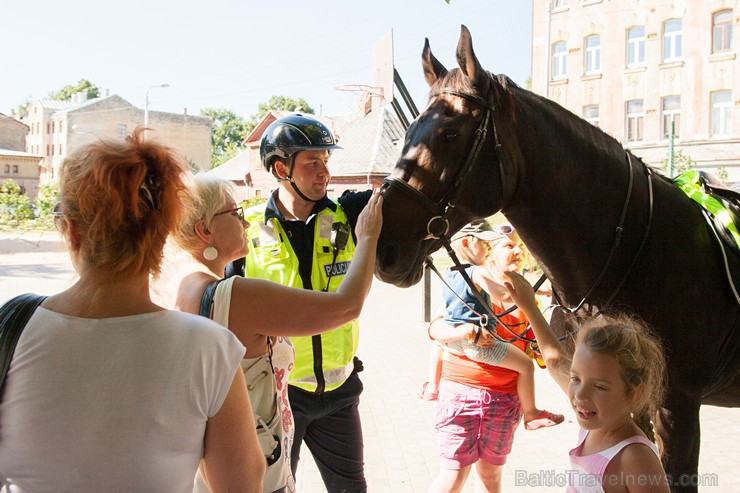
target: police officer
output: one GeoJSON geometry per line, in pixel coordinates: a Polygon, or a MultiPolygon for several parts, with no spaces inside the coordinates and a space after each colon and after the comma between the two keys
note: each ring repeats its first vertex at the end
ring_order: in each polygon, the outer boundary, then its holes
{"type": "MultiPolygon", "coordinates": [[[[300,114],[293,114],[276,120],[266,130],[261,138],[260,153],[263,166],[277,178],[279,185],[267,202],[248,211],[250,251],[245,262],[245,276],[268,279],[285,285],[316,290],[335,290],[343,278],[354,252],[353,229],[358,216],[371,197],[372,190],[357,193],[347,192],[334,202],[327,197],[327,188],[331,175],[327,165],[331,150],[339,148],[331,131],[319,120],[300,114]]],[[[363,386],[357,374],[362,368],[362,362],[355,356],[359,337],[359,321],[355,320],[334,330],[316,336],[291,338],[296,350],[295,365],[289,377],[289,398],[295,421],[295,436],[291,456],[292,471],[296,473],[302,441],[305,441],[315,460],[328,492],[365,492],[367,488],[364,472],[362,431],[358,406],[363,386]]]]}

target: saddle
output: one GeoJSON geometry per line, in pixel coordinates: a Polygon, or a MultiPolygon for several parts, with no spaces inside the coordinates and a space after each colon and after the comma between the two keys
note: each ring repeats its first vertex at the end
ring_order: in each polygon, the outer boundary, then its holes
{"type": "Polygon", "coordinates": [[[740,256],[740,193],[728,188],[711,174],[696,170],[688,170],[672,180],[686,195],[697,203],[707,212],[707,216],[711,225],[728,250],[740,256]]]}

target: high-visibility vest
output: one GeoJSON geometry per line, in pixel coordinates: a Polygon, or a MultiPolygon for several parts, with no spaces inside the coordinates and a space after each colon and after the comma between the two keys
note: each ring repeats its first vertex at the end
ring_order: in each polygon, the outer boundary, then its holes
{"type": "MultiPolygon", "coordinates": [[[[356,319],[344,325],[315,337],[320,341],[320,346],[314,349],[313,336],[291,337],[296,354],[294,367],[289,377],[290,384],[310,392],[316,392],[323,376],[323,391],[331,391],[341,386],[354,370],[354,361],[359,339],[359,325],[356,319]],[[317,377],[314,367],[316,350],[321,354],[321,376],[317,377]]],[[[299,262],[287,235],[281,224],[275,217],[265,222],[264,215],[265,204],[260,204],[247,211],[249,251],[245,264],[245,277],[270,280],[286,286],[304,288],[299,272],[299,262]]],[[[348,218],[338,204],[336,212],[328,208],[319,212],[315,220],[311,281],[313,290],[323,290],[329,281],[329,271],[332,271],[328,291],[335,291],[345,276],[355,251],[355,245],[351,234],[345,248],[339,251],[334,262],[334,249],[331,245],[330,239],[333,222],[347,222],[348,218]]],[[[286,300],[285,310],[290,310],[289,300],[286,300]]]]}

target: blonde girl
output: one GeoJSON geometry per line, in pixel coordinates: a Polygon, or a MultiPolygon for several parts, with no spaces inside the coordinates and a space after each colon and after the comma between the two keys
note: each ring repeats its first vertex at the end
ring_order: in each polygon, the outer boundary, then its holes
{"type": "Polygon", "coordinates": [[[669,492],[668,485],[650,424],[650,417],[654,415],[662,400],[664,388],[665,362],[660,344],[642,321],[625,316],[612,317],[602,316],[591,319],[578,329],[572,359],[567,353],[536,306],[533,291],[527,280],[518,274],[510,272],[505,274],[508,279],[505,285],[514,301],[528,316],[550,374],[567,395],[581,428],[577,446],[570,451],[569,492],[669,492]]]}

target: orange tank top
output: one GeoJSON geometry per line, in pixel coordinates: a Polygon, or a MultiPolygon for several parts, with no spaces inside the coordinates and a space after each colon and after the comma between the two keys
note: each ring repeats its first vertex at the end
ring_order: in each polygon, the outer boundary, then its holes
{"type": "MultiPolygon", "coordinates": [[[[474,361],[464,356],[446,351],[443,361],[441,380],[445,380],[463,384],[472,387],[489,389],[494,391],[513,394],[517,394],[517,385],[518,373],[511,370],[474,361]]],[[[526,330],[529,322],[522,311],[518,309],[509,314],[499,318],[508,325],[512,331],[518,334],[526,330]]],[[[497,324],[496,332],[503,339],[510,339],[514,337],[509,330],[497,324]]],[[[525,352],[527,342],[522,340],[512,343],[517,349],[525,352]]],[[[506,308],[499,303],[493,302],[493,309],[495,313],[503,312],[506,308]]]]}

